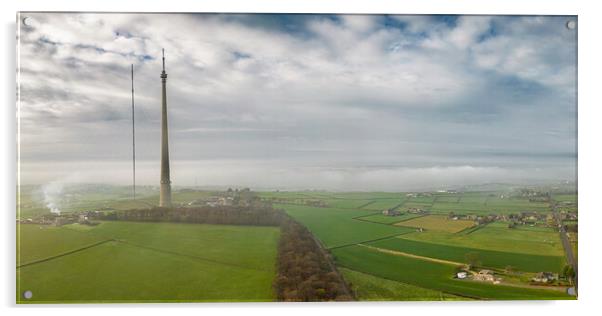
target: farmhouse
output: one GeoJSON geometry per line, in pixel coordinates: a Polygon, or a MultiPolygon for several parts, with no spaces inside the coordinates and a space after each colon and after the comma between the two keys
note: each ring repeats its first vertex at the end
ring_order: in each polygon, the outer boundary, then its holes
{"type": "Polygon", "coordinates": [[[489,281],[493,282],[496,281],[495,278],[493,271],[485,269],[480,271],[474,276],[474,280],[481,281],[489,281]]]}
{"type": "Polygon", "coordinates": [[[558,279],[558,275],[551,272],[538,272],[532,279],[532,281],[542,283],[549,283],[554,281],[558,279]]]}
{"type": "Polygon", "coordinates": [[[396,210],[388,209],[382,212],[383,215],[388,216],[397,216],[401,215],[401,212],[396,210]]]}
{"type": "Polygon", "coordinates": [[[72,223],[71,222],[68,218],[62,217],[56,217],[54,222],[54,226],[62,226],[68,224],[72,223]]]}
{"type": "Polygon", "coordinates": [[[407,211],[407,213],[414,214],[425,214],[428,213],[424,210],[419,208],[409,208],[407,211]]]}

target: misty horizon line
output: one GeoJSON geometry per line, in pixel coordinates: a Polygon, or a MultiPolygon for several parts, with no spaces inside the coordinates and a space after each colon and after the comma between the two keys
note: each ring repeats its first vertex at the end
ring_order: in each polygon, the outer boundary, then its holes
{"type": "MultiPolygon", "coordinates": [[[[263,192],[268,191],[302,191],[325,192],[390,192],[388,193],[420,192],[438,190],[461,190],[476,189],[480,187],[494,186],[517,187],[549,186],[560,185],[574,185],[577,190],[577,182],[570,180],[561,179],[557,180],[528,181],[522,182],[485,182],[473,184],[455,184],[427,187],[418,187],[410,189],[398,190],[381,190],[359,189],[347,189],[343,188],[337,189],[329,189],[310,187],[289,187],[283,186],[277,187],[255,186],[239,185],[235,184],[229,185],[173,185],[173,190],[192,189],[196,189],[209,191],[233,189],[232,190],[249,188],[253,191],[263,192]]],[[[115,184],[104,182],[58,182],[56,181],[52,183],[60,183],[66,187],[73,186],[105,186],[123,188],[132,188],[132,185],[122,184],[115,184]]],[[[137,184],[135,188],[150,188],[159,190],[161,184],[137,184]]],[[[43,187],[48,185],[48,183],[31,183],[20,185],[24,187],[43,187]]],[[[486,189],[485,191],[491,191],[486,189]]]]}

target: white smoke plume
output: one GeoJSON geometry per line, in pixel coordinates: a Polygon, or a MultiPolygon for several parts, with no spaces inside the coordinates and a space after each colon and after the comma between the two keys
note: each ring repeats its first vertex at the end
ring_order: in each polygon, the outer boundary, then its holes
{"type": "Polygon", "coordinates": [[[44,201],[46,205],[50,210],[50,212],[55,214],[60,215],[60,205],[61,197],[63,193],[64,183],[58,179],[57,181],[53,181],[43,186],[44,201]]]}

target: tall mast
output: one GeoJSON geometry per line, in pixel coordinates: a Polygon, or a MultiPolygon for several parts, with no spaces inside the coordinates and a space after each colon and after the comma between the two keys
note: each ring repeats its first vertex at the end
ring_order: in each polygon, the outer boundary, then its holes
{"type": "Polygon", "coordinates": [[[167,75],[165,71],[165,63],[164,50],[162,50],[162,59],[163,69],[161,74],[162,84],[162,116],[161,121],[162,125],[161,144],[161,170],[160,193],[159,207],[171,207],[171,190],[170,171],[169,160],[168,137],[167,105],[166,86],[167,75]]]}
{"type": "Polygon", "coordinates": [[[131,94],[132,112],[132,141],[133,173],[133,198],[135,201],[136,197],[136,177],[135,148],[135,123],[134,90],[134,66],[132,63],[131,68],[131,88],[132,96],[131,94]]]}

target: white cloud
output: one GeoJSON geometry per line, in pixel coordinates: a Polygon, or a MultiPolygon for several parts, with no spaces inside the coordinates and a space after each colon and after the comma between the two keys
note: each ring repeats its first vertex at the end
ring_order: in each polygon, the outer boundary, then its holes
{"type": "MultiPolygon", "coordinates": [[[[32,24],[21,31],[22,159],[51,166],[50,161],[125,160],[129,158],[130,115],[129,64],[135,64],[139,159],[153,161],[158,159],[158,139],[161,47],[166,49],[172,156],[173,160],[238,159],[268,159],[275,157],[305,165],[338,166],[340,161],[352,161],[354,166],[378,164],[416,169],[416,162],[428,156],[430,166],[471,165],[496,169],[502,162],[478,156],[494,144],[503,152],[571,152],[574,128],[572,100],[574,34],[552,30],[558,22],[555,18],[459,17],[454,26],[428,16],[378,16],[306,17],[294,32],[286,30],[286,25],[267,27],[227,15],[201,15],[57,14],[32,14],[32,24]],[[384,26],[387,17],[403,22],[406,28],[384,26]],[[545,103],[546,122],[538,123],[545,103]],[[561,133],[548,134],[550,123],[561,133]],[[516,134],[529,135],[529,139],[512,136],[516,134]],[[474,154],[459,154],[469,148],[474,154]],[[310,147],[318,150],[297,151],[310,147]],[[496,32],[487,36],[493,26],[496,32]]],[[[369,182],[372,176],[361,173],[346,173],[369,182]]],[[[532,164],[540,157],[522,163],[532,164]]],[[[223,177],[236,177],[235,171],[223,177]]],[[[567,174],[549,171],[562,177],[567,174]]],[[[292,173],[286,177],[303,177],[292,173]]]]}

